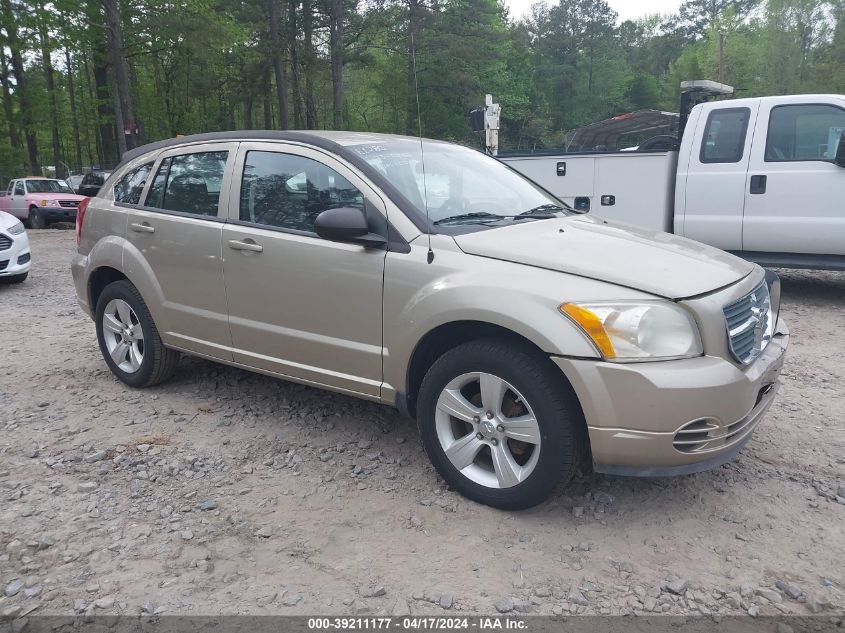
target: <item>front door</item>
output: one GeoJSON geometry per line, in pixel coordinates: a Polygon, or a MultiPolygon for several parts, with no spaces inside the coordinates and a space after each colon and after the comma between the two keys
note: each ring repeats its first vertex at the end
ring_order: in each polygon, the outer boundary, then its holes
{"type": "Polygon", "coordinates": [[[742,226],[750,143],[758,108],[758,102],[753,102],[753,106],[731,107],[729,102],[724,102],[717,107],[706,109],[698,119],[695,130],[687,129],[686,134],[695,134],[694,138],[701,139],[698,147],[692,148],[685,182],[678,182],[684,193],[683,236],[726,250],[742,250],[742,226]]]}
{"type": "Polygon", "coordinates": [[[760,125],[755,136],[747,184],[743,238],[743,251],[833,255],[845,255],[845,169],[833,163],[845,123],[845,101],[840,101],[841,106],[831,103],[808,104],[762,105],[760,113],[761,121],[768,120],[768,126],[760,125]]]}
{"type": "Polygon", "coordinates": [[[28,211],[26,203],[26,194],[23,180],[18,180],[15,185],[12,194],[11,203],[11,213],[17,217],[22,219],[28,217],[28,211]]]}
{"type": "Polygon", "coordinates": [[[264,143],[241,143],[230,198],[230,220],[223,228],[224,273],[235,362],[344,391],[378,397],[382,380],[382,297],[385,250],[323,240],[314,233],[314,221],[319,212],[330,208],[352,206],[366,209],[371,224],[386,223],[382,200],[366,182],[339,160],[320,151],[292,144],[264,143]]]}
{"type": "Polygon", "coordinates": [[[154,297],[158,311],[156,324],[165,343],[185,350],[231,361],[231,338],[228,325],[228,308],[223,280],[221,237],[227,211],[228,191],[227,166],[234,162],[237,143],[215,143],[178,148],[159,154],[155,165],[140,166],[134,178],[139,181],[140,170],[149,170],[151,183],[139,190],[122,181],[133,178],[132,171],[114,185],[115,204],[128,207],[127,240],[139,255],[135,258],[125,257],[134,266],[149,266],[148,270],[139,272],[139,277],[151,277],[155,280],[154,297]],[[142,205],[135,204],[133,190],[145,191],[142,205]],[[124,189],[130,199],[121,201],[124,189]]]}

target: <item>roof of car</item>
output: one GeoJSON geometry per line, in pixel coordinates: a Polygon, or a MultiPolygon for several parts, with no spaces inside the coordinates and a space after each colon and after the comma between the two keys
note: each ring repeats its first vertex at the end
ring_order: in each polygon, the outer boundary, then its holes
{"type": "MultiPolygon", "coordinates": [[[[366,132],[309,130],[297,131],[250,130],[234,130],[181,136],[150,143],[125,152],[122,157],[123,164],[148,152],[182,145],[220,141],[241,141],[256,140],[301,142],[336,151],[348,146],[389,141],[419,141],[418,137],[366,132]]],[[[426,142],[444,142],[433,139],[425,139],[426,142]]]]}

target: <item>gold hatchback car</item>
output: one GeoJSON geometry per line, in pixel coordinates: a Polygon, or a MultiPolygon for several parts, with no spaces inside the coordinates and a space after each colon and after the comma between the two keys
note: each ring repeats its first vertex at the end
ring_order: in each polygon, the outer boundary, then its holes
{"type": "Polygon", "coordinates": [[[576,213],[535,184],[488,155],[446,142],[368,133],[245,131],[188,136],[130,150],[97,195],[79,207],[73,275],[80,305],[94,319],[103,358],[115,375],[131,387],[150,387],[170,377],[181,352],[391,405],[417,420],[425,450],[445,481],[471,499],[506,510],[538,504],[588,458],[595,471],[623,475],[661,476],[698,472],[735,458],[772,402],[788,341],[788,328],[778,317],[780,282],[760,267],[716,249],[672,235],[643,230],[576,213]]]}

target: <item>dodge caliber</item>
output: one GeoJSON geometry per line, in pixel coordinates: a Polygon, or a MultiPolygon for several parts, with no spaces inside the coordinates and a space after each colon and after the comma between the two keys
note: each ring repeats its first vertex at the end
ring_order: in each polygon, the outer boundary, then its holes
{"type": "Polygon", "coordinates": [[[72,272],[80,305],[93,318],[102,355],[112,372],[131,388],[151,387],[169,378],[184,353],[389,405],[416,419],[426,453],[445,482],[469,498],[501,509],[520,509],[539,503],[585,464],[602,473],[647,476],[679,475],[713,468],[737,456],[772,403],[788,342],[788,326],[779,318],[780,286],[777,277],[756,265],[694,241],[573,212],[539,186],[487,155],[445,142],[367,133],[245,131],[186,136],[130,150],[96,196],[80,204],[72,272]]]}

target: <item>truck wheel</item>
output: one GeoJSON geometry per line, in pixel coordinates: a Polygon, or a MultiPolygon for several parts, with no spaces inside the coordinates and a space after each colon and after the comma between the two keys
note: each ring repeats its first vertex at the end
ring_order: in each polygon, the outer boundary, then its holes
{"type": "Polygon", "coordinates": [[[166,380],[173,374],[179,359],[179,353],[164,346],[152,317],[138,290],[127,280],[110,283],[102,292],[96,306],[95,321],[97,336],[102,355],[112,372],[127,385],[138,388],[150,387],[166,380]]]}
{"type": "Polygon", "coordinates": [[[472,500],[501,509],[512,510],[528,508],[542,502],[561,481],[569,481],[575,473],[585,449],[585,422],[575,395],[565,388],[562,376],[547,358],[504,340],[491,339],[474,341],[456,347],[439,358],[426,374],[419,392],[418,423],[424,447],[434,466],[448,484],[472,500]]]}
{"type": "Polygon", "coordinates": [[[4,277],[0,277],[0,283],[5,284],[19,284],[23,282],[27,279],[29,273],[27,272],[21,274],[4,277]]]}
{"type": "Polygon", "coordinates": [[[41,214],[39,210],[35,207],[31,207],[29,213],[29,224],[32,229],[44,229],[47,227],[47,223],[41,214]]]}

